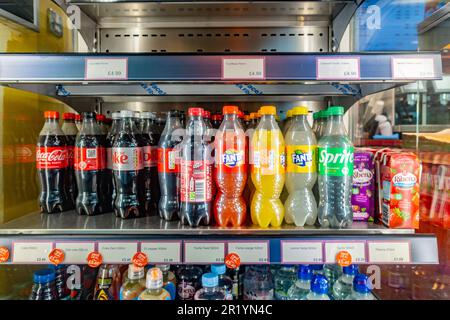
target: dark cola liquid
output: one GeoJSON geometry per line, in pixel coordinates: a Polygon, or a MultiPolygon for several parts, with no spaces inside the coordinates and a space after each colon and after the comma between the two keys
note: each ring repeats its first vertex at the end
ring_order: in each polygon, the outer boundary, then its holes
{"type": "MultiPolygon", "coordinates": [[[[154,211],[153,207],[152,186],[153,182],[151,178],[151,168],[145,165],[144,162],[144,167],[139,177],[139,188],[138,192],[140,193],[140,198],[143,199],[143,215],[149,215],[154,211]]],[[[146,147],[150,147],[150,141],[148,135],[141,134],[137,134],[136,137],[138,141],[140,146],[144,149],[146,147]]]]}
{"type": "Polygon", "coordinates": [[[77,186],[74,168],[73,167],[74,153],[73,155],[76,137],[75,135],[66,135],[67,142],[69,155],[69,166],[67,170],[68,173],[67,178],[68,183],[67,184],[67,192],[73,204],[75,204],[78,191],[77,186]]]}
{"type": "Polygon", "coordinates": [[[193,300],[195,294],[201,287],[201,278],[203,273],[202,269],[196,266],[190,265],[181,266],[177,273],[178,277],[177,282],[177,298],[180,300],[193,300]]]}
{"type": "Polygon", "coordinates": [[[106,166],[107,162],[106,158],[107,154],[108,143],[106,135],[102,135],[101,138],[102,144],[105,148],[104,156],[105,158],[105,168],[101,171],[100,189],[102,201],[102,212],[113,212],[113,204],[115,193],[115,189],[113,183],[113,174],[112,170],[106,166]]]}
{"type": "MultiPolygon", "coordinates": [[[[73,205],[67,193],[68,167],[63,168],[49,169],[37,169],[38,172],[41,190],[39,196],[40,210],[44,213],[54,213],[61,212],[73,209],[73,205]]],[[[39,136],[37,147],[56,147],[67,148],[67,140],[65,136],[48,135],[39,136]]]]}

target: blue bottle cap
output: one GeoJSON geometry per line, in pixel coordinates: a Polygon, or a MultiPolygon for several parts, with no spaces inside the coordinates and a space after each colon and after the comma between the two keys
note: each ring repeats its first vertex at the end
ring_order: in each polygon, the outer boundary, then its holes
{"type": "Polygon", "coordinates": [[[329,289],[329,284],[327,278],[323,275],[320,274],[313,276],[311,283],[311,291],[317,294],[327,294],[329,289]]]}
{"type": "Polygon", "coordinates": [[[359,293],[366,294],[370,292],[370,289],[368,283],[368,276],[364,274],[357,274],[354,278],[353,282],[353,286],[354,290],[355,291],[359,293]]]}
{"type": "Polygon", "coordinates": [[[313,264],[309,266],[311,270],[317,271],[318,270],[323,270],[323,264],[313,264]]]}
{"type": "Polygon", "coordinates": [[[221,264],[219,265],[212,265],[211,268],[211,272],[218,275],[221,275],[226,273],[226,266],[225,264],[221,264]]]}
{"type": "Polygon", "coordinates": [[[353,265],[351,265],[344,267],[343,268],[343,273],[349,275],[354,275],[358,274],[359,270],[357,265],[351,264],[353,265]]]}
{"type": "Polygon", "coordinates": [[[55,280],[55,274],[53,270],[51,269],[43,269],[36,271],[33,276],[33,279],[35,283],[37,283],[41,284],[50,282],[55,280]]]}
{"type": "Polygon", "coordinates": [[[217,274],[211,273],[207,273],[202,276],[202,286],[205,287],[214,287],[218,286],[218,278],[217,274]]]}
{"type": "Polygon", "coordinates": [[[300,265],[298,269],[298,279],[305,280],[311,280],[313,275],[312,271],[309,266],[305,265],[300,265]]]}

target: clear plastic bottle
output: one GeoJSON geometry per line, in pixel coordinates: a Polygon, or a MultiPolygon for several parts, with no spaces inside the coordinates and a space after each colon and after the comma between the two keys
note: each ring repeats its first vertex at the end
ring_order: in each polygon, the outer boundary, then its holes
{"type": "Polygon", "coordinates": [[[274,290],[273,277],[268,266],[263,266],[255,265],[253,266],[249,266],[245,271],[243,283],[243,300],[274,300],[274,290]]]}
{"type": "Polygon", "coordinates": [[[330,297],[328,296],[329,284],[327,279],[324,275],[318,274],[312,277],[310,291],[306,296],[306,300],[330,300],[330,297]]]}
{"type": "Polygon", "coordinates": [[[77,188],[75,173],[73,166],[74,164],[74,150],[76,137],[79,131],[75,123],[75,113],[63,113],[63,123],[61,129],[64,133],[66,137],[67,141],[68,149],[68,154],[69,166],[67,172],[67,178],[68,192],[73,204],[75,204],[76,199],[78,191],[77,188]]]}
{"type": "Polygon", "coordinates": [[[353,285],[353,281],[354,277],[358,274],[358,265],[351,265],[343,268],[343,273],[335,283],[334,282],[332,293],[333,291],[333,298],[336,300],[344,300],[351,293],[353,285]]]}
{"type": "Polygon", "coordinates": [[[122,285],[119,295],[120,300],[136,300],[141,293],[145,290],[146,286],[145,276],[145,272],[144,268],[134,266],[134,264],[130,264],[128,268],[126,281],[122,285]]]}
{"type": "Polygon", "coordinates": [[[351,197],[353,173],[353,160],[354,148],[352,143],[347,134],[343,121],[344,107],[330,107],[328,110],[328,117],[327,124],[324,136],[319,141],[319,192],[320,198],[318,212],[319,222],[322,227],[330,228],[347,228],[351,226],[353,219],[353,215],[351,205],[351,197]]]}
{"type": "Polygon", "coordinates": [[[138,300],[171,300],[171,297],[168,291],[163,288],[163,276],[162,271],[158,268],[152,268],[147,271],[146,285],[146,289],[139,295],[138,300]]]}
{"type": "Polygon", "coordinates": [[[211,273],[212,273],[216,274],[219,278],[219,286],[225,293],[225,300],[233,300],[233,280],[229,277],[226,274],[226,265],[222,264],[220,265],[212,265],[211,268],[211,273]]]}
{"type": "Polygon", "coordinates": [[[200,287],[201,283],[200,283],[203,270],[197,266],[191,265],[183,265],[178,269],[177,276],[178,279],[177,284],[177,293],[178,299],[183,300],[192,300],[196,292],[200,287]]]}
{"type": "Polygon", "coordinates": [[[330,286],[331,290],[334,284],[342,274],[342,267],[336,264],[325,264],[323,270],[325,275],[329,281],[330,286]]]}
{"type": "Polygon", "coordinates": [[[288,300],[288,291],[291,287],[297,280],[297,271],[296,266],[292,265],[282,265],[280,269],[275,273],[274,277],[275,299],[278,300],[288,300]]]}
{"type": "Polygon", "coordinates": [[[300,265],[298,269],[297,275],[297,279],[293,285],[289,289],[287,295],[287,300],[304,300],[310,291],[311,285],[311,281],[313,274],[311,269],[306,265],[300,265]]]}
{"type": "Polygon", "coordinates": [[[217,274],[211,273],[207,273],[202,276],[202,284],[203,288],[199,290],[195,293],[194,300],[225,300],[225,293],[219,286],[219,278],[217,274]]]}
{"type": "Polygon", "coordinates": [[[163,283],[164,289],[168,291],[171,297],[171,300],[175,300],[176,296],[176,279],[175,274],[171,271],[170,270],[170,265],[156,265],[155,267],[159,268],[162,271],[163,275],[163,283]]]}
{"type": "Polygon", "coordinates": [[[51,269],[41,269],[43,270],[36,271],[33,276],[33,285],[31,294],[28,300],[58,300],[58,293],[56,288],[55,279],[55,272],[51,269]]]}
{"type": "Polygon", "coordinates": [[[308,111],[307,107],[296,107],[291,110],[292,119],[290,126],[285,135],[286,151],[286,187],[289,195],[285,203],[285,221],[289,224],[294,224],[297,226],[314,225],[317,219],[317,205],[312,190],[317,177],[316,168],[316,162],[317,142],[314,134],[311,129],[307,120],[308,111]]]}
{"type": "Polygon", "coordinates": [[[315,275],[319,274],[324,275],[324,268],[323,264],[313,264],[309,266],[313,273],[313,275],[315,275]]]}
{"type": "MultiPolygon", "coordinates": [[[[316,139],[317,143],[323,135],[324,127],[325,129],[328,115],[328,111],[326,110],[321,110],[317,112],[316,111],[313,115],[314,119],[313,127],[312,129],[315,135],[316,139]]],[[[313,187],[312,191],[317,204],[318,204],[320,199],[319,194],[319,182],[317,178],[316,181],[313,187]]],[[[316,152],[316,164],[318,167],[318,152],[316,152]]]]}
{"type": "Polygon", "coordinates": [[[353,284],[353,289],[352,293],[348,296],[347,296],[346,300],[376,300],[375,296],[371,293],[368,276],[364,274],[359,274],[354,277],[353,284]]]}

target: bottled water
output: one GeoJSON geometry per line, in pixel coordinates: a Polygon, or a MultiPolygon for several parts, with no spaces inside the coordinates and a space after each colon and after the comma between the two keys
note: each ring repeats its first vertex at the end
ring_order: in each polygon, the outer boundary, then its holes
{"type": "Polygon", "coordinates": [[[353,160],[354,148],[347,134],[343,121],[344,107],[330,107],[328,110],[328,117],[326,129],[324,135],[319,141],[319,193],[320,197],[318,210],[319,222],[322,227],[330,228],[347,228],[351,226],[353,219],[353,215],[351,205],[351,199],[353,168],[353,160]]]}
{"type": "Polygon", "coordinates": [[[267,266],[252,266],[247,268],[244,276],[244,285],[243,294],[244,300],[273,300],[274,296],[273,283],[273,279],[272,274],[267,266]]]}
{"type": "Polygon", "coordinates": [[[324,275],[318,274],[312,278],[311,284],[310,291],[306,296],[306,300],[330,300],[330,297],[328,296],[329,284],[327,279],[324,275]]]}
{"type": "Polygon", "coordinates": [[[327,278],[328,279],[330,284],[330,287],[331,289],[334,284],[342,274],[342,267],[336,264],[325,264],[323,270],[324,270],[324,274],[327,278]]]}
{"type": "Polygon", "coordinates": [[[226,296],[225,300],[233,300],[232,289],[233,291],[233,282],[231,278],[226,275],[226,265],[223,264],[219,265],[212,265],[211,268],[211,272],[219,276],[219,287],[224,291],[226,296]]]}
{"type": "Polygon", "coordinates": [[[324,266],[321,264],[316,264],[314,265],[310,265],[309,267],[312,271],[313,275],[321,274],[324,275],[324,266]]]}
{"type": "Polygon", "coordinates": [[[280,269],[276,272],[274,277],[275,297],[276,300],[287,300],[288,296],[288,291],[290,287],[294,284],[297,279],[297,271],[295,265],[282,265],[280,269]]]}
{"type": "Polygon", "coordinates": [[[195,297],[194,295],[194,300],[225,300],[225,294],[223,290],[219,286],[219,279],[218,275],[211,273],[207,273],[202,276],[202,284],[203,288],[196,292],[195,297]]]}
{"type": "Polygon", "coordinates": [[[308,266],[304,265],[300,265],[298,269],[297,278],[296,282],[289,288],[287,296],[288,296],[288,300],[304,300],[310,291],[311,283],[312,275],[313,277],[312,271],[308,266]]]}
{"type": "Polygon", "coordinates": [[[351,293],[353,285],[353,279],[358,272],[358,266],[356,265],[349,265],[351,266],[343,267],[343,273],[336,282],[333,286],[333,298],[336,300],[344,300],[351,293]]]}
{"type": "Polygon", "coordinates": [[[359,274],[354,277],[353,284],[353,290],[351,294],[345,299],[347,300],[376,300],[370,289],[370,285],[368,280],[368,276],[364,274],[359,274]]]}

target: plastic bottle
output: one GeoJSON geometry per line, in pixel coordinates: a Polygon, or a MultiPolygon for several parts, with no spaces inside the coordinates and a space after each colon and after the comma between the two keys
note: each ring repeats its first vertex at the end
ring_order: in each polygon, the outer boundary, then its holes
{"type": "Polygon", "coordinates": [[[317,275],[319,274],[324,275],[324,268],[323,264],[313,264],[308,267],[312,270],[313,274],[313,275],[317,275]]]}
{"type": "Polygon", "coordinates": [[[218,130],[221,124],[222,124],[223,116],[221,114],[217,113],[218,114],[213,114],[211,117],[211,124],[214,129],[218,130]]]}
{"type": "Polygon", "coordinates": [[[143,200],[143,208],[144,214],[149,215],[155,212],[156,207],[154,207],[155,203],[153,197],[152,184],[156,184],[156,180],[152,180],[153,167],[156,166],[156,161],[152,159],[154,155],[152,151],[154,143],[153,138],[150,134],[143,132],[146,120],[143,116],[143,114],[140,114],[139,123],[140,127],[139,134],[137,134],[137,137],[140,141],[142,151],[143,159],[143,168],[141,173],[142,183],[141,197],[143,200]]]}
{"type": "Polygon", "coordinates": [[[225,300],[225,294],[223,290],[219,286],[219,278],[217,274],[211,273],[207,273],[202,276],[202,284],[203,288],[199,290],[195,293],[194,300],[225,300]]]}
{"type": "Polygon", "coordinates": [[[325,264],[323,268],[324,274],[327,278],[329,280],[330,288],[330,295],[332,292],[332,288],[334,284],[339,278],[342,274],[342,267],[336,264],[325,264]]]}
{"type": "Polygon", "coordinates": [[[234,106],[224,106],[223,111],[224,115],[224,119],[218,131],[214,142],[215,146],[215,168],[214,172],[215,180],[219,191],[214,202],[214,209],[215,219],[218,225],[224,227],[230,224],[234,227],[242,226],[246,220],[246,204],[242,195],[245,187],[247,178],[246,151],[246,138],[244,130],[237,120],[238,107],[234,106]]]}
{"type": "Polygon", "coordinates": [[[285,148],[284,139],[278,125],[275,120],[276,108],[273,106],[264,106],[260,109],[262,117],[258,125],[252,138],[251,147],[253,149],[251,163],[251,177],[256,190],[253,195],[251,206],[251,215],[253,223],[261,227],[265,228],[271,225],[278,228],[282,223],[284,216],[284,206],[279,198],[282,191],[285,179],[285,148]]]}
{"type": "Polygon", "coordinates": [[[82,121],[81,116],[80,114],[76,114],[75,117],[75,123],[78,131],[81,130],[82,121]]]}
{"type": "Polygon", "coordinates": [[[268,266],[260,266],[256,265],[254,266],[250,266],[246,268],[245,273],[243,277],[243,300],[274,300],[274,290],[273,277],[270,271],[268,266]]]}
{"type": "Polygon", "coordinates": [[[215,137],[215,130],[212,125],[210,119],[211,121],[211,115],[210,111],[206,110],[203,110],[203,114],[202,114],[205,125],[206,126],[205,141],[209,142],[214,141],[215,137]]]}
{"type": "Polygon", "coordinates": [[[114,140],[119,133],[120,125],[120,113],[115,111],[112,115],[112,125],[110,130],[106,138],[106,170],[110,172],[107,176],[110,180],[109,183],[111,187],[111,207],[113,208],[116,195],[116,188],[114,182],[113,172],[112,155],[112,148],[114,140]]]}
{"type": "Polygon", "coordinates": [[[306,296],[306,300],[330,300],[330,297],[328,295],[329,285],[328,281],[326,277],[320,274],[318,274],[312,277],[310,291],[306,296]]]}
{"type": "Polygon", "coordinates": [[[206,225],[210,224],[212,204],[212,170],[211,147],[204,138],[206,130],[206,126],[202,118],[203,108],[189,108],[186,134],[180,146],[181,151],[180,160],[180,210],[181,220],[183,224],[187,224],[192,227],[196,227],[202,224],[206,225]]]}
{"type": "Polygon", "coordinates": [[[222,264],[220,265],[211,265],[211,273],[216,274],[218,277],[219,285],[218,283],[219,288],[221,288],[225,294],[225,300],[233,300],[233,282],[231,278],[226,275],[226,271],[227,271],[226,265],[222,264]]]}
{"type": "Polygon", "coordinates": [[[249,114],[245,114],[244,117],[244,123],[243,121],[244,127],[244,131],[249,126],[251,121],[250,116],[249,114]]]}
{"type": "Polygon", "coordinates": [[[47,111],[44,113],[45,123],[39,135],[36,151],[36,167],[39,175],[40,185],[39,203],[41,212],[46,213],[53,213],[65,211],[72,209],[73,205],[67,192],[67,179],[69,162],[68,159],[67,140],[58,123],[59,113],[55,111],[47,111]]]}
{"type": "Polygon", "coordinates": [[[77,190],[77,185],[75,176],[74,165],[74,152],[75,142],[78,131],[77,127],[75,123],[75,113],[63,113],[63,123],[61,129],[64,133],[67,139],[68,161],[69,161],[67,173],[67,180],[68,194],[74,206],[78,191],[77,190]]]}
{"type": "Polygon", "coordinates": [[[353,172],[353,160],[354,148],[351,141],[347,135],[343,121],[344,107],[330,107],[328,110],[328,116],[327,125],[324,136],[319,141],[319,192],[320,198],[318,212],[319,220],[321,227],[342,228],[347,228],[351,226],[353,219],[353,215],[351,205],[351,199],[353,172]]]}
{"type": "Polygon", "coordinates": [[[176,287],[176,279],[175,274],[171,271],[170,270],[170,265],[156,265],[155,267],[160,269],[163,275],[163,286],[166,291],[169,292],[170,296],[171,296],[171,300],[175,300],[177,288],[176,287]]]}
{"type": "Polygon", "coordinates": [[[94,300],[119,300],[119,293],[122,282],[121,273],[117,265],[101,265],[98,272],[97,276],[96,285],[94,293],[94,300]]]}
{"type": "Polygon", "coordinates": [[[199,267],[191,265],[183,265],[178,269],[177,278],[178,278],[177,285],[177,293],[178,299],[183,300],[193,300],[194,296],[196,292],[200,287],[202,283],[200,283],[203,272],[199,267]]]}
{"type": "Polygon", "coordinates": [[[76,210],[79,215],[94,215],[109,211],[111,211],[110,204],[104,197],[104,192],[101,187],[101,182],[104,177],[104,171],[106,167],[106,138],[102,133],[96,119],[95,113],[91,112],[84,112],[82,127],[76,138],[75,147],[75,158],[74,167],[77,181],[78,195],[76,199],[76,210]]]}
{"type": "Polygon", "coordinates": [[[29,300],[58,300],[58,295],[55,283],[55,272],[51,269],[41,269],[43,270],[36,271],[33,276],[33,284],[29,300]]]}
{"type": "Polygon", "coordinates": [[[128,268],[127,275],[127,280],[122,284],[119,295],[120,300],[134,300],[138,299],[139,295],[144,291],[146,287],[145,272],[144,268],[134,266],[134,264],[130,264],[128,268]]]}
{"type": "Polygon", "coordinates": [[[347,296],[346,300],[376,300],[375,296],[371,293],[369,281],[368,276],[364,274],[358,274],[354,277],[353,282],[353,290],[350,295],[347,296]]]}
{"type": "Polygon", "coordinates": [[[311,281],[313,274],[311,269],[306,265],[300,265],[298,269],[297,279],[293,285],[289,289],[287,293],[287,300],[304,300],[310,291],[311,285],[311,281]]]}
{"type": "Polygon", "coordinates": [[[353,280],[356,274],[358,274],[358,266],[356,265],[349,265],[351,266],[343,267],[343,273],[339,278],[334,284],[333,287],[333,298],[336,300],[344,300],[351,293],[353,284],[353,280]]]}
{"type": "Polygon", "coordinates": [[[171,300],[171,296],[163,287],[163,274],[159,268],[152,268],[147,271],[146,285],[146,289],[139,295],[138,300],[171,300]]]}
{"type": "Polygon", "coordinates": [[[54,268],[55,276],[55,284],[58,296],[58,299],[63,300],[68,300],[70,296],[70,291],[67,285],[68,276],[67,273],[67,267],[63,265],[58,265],[54,266],[52,265],[53,270],[54,268]]]}
{"type": "Polygon", "coordinates": [[[286,113],[286,118],[284,122],[282,130],[284,138],[285,136],[286,138],[286,133],[288,130],[292,122],[292,109],[289,109],[286,113]]]}
{"type": "Polygon", "coordinates": [[[276,300],[288,300],[288,291],[291,287],[297,280],[297,268],[293,265],[282,265],[280,269],[276,272],[274,277],[275,297],[276,300]]]}
{"type": "Polygon", "coordinates": [[[319,123],[319,117],[321,113],[321,111],[318,111],[313,113],[313,124],[312,129],[314,133],[316,136],[317,138],[319,123]]]}
{"type": "MultiPolygon", "coordinates": [[[[253,156],[249,153],[252,153],[251,144],[252,139],[256,126],[257,117],[257,113],[250,113],[251,122],[247,128],[245,134],[246,134],[247,156],[246,163],[250,166],[249,160],[253,156]]],[[[248,177],[246,186],[243,194],[245,201],[247,205],[247,212],[250,212],[251,206],[251,201],[255,188],[253,184],[252,179],[248,177]]],[[[251,222],[250,215],[247,215],[247,219],[250,224],[251,222]]],[[[251,166],[247,169],[250,170],[251,166]]]]}
{"type": "Polygon", "coordinates": [[[292,116],[290,125],[285,135],[286,151],[286,188],[289,195],[284,204],[285,208],[285,219],[288,224],[294,224],[297,226],[314,225],[317,219],[317,205],[312,190],[317,177],[316,168],[316,162],[317,142],[307,120],[308,109],[305,107],[296,107],[290,110],[292,116]]]}
{"type": "Polygon", "coordinates": [[[168,220],[172,220],[179,216],[180,203],[179,198],[180,185],[179,178],[179,162],[176,147],[181,141],[181,135],[175,133],[181,129],[181,125],[180,121],[179,112],[175,110],[172,110],[167,113],[166,125],[161,135],[158,146],[157,153],[157,166],[161,196],[158,205],[159,216],[163,219],[168,220]]]}
{"type": "MultiPolygon", "coordinates": [[[[315,135],[317,143],[323,135],[324,129],[326,126],[328,115],[328,111],[326,110],[320,110],[322,111],[315,112],[313,116],[314,117],[316,117],[313,124],[313,129],[312,129],[315,135]]],[[[319,192],[319,179],[317,178],[312,191],[317,204],[318,204],[320,199],[319,192]]],[[[318,151],[317,149],[316,156],[316,160],[317,166],[318,168],[318,162],[319,158],[318,151]]],[[[317,223],[318,225],[318,220],[317,223]]]]}

